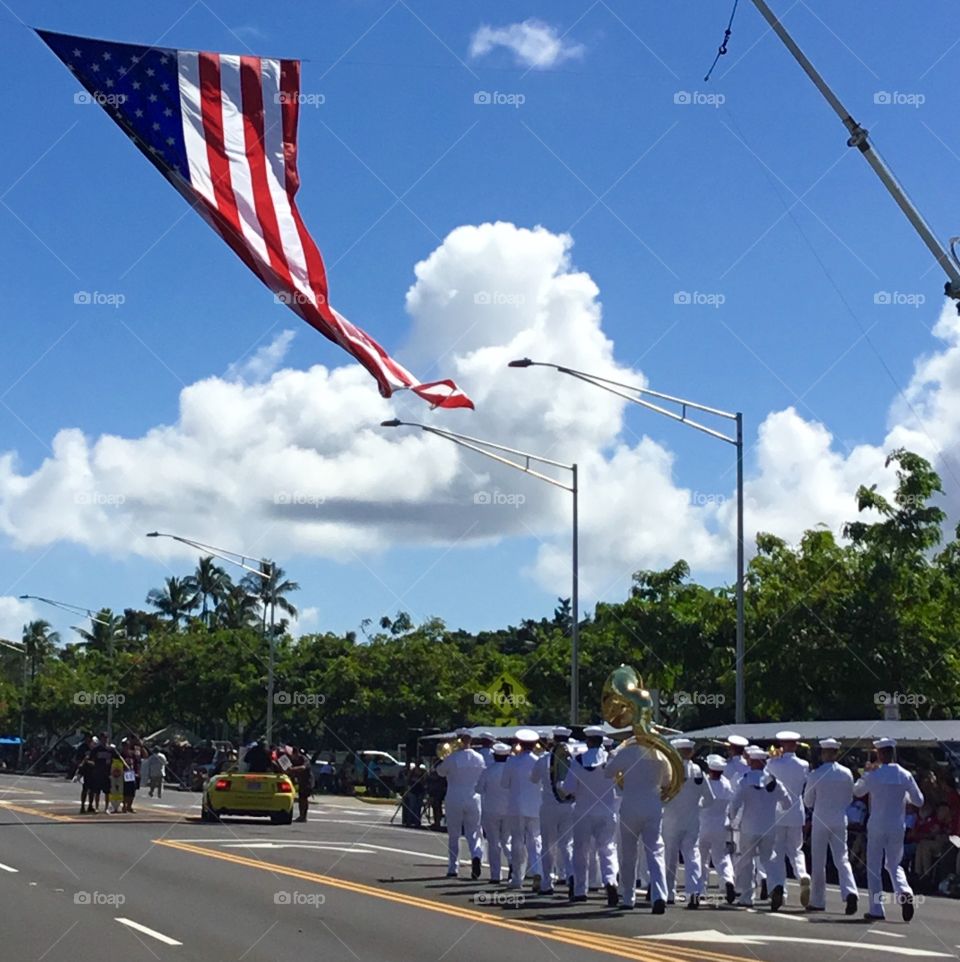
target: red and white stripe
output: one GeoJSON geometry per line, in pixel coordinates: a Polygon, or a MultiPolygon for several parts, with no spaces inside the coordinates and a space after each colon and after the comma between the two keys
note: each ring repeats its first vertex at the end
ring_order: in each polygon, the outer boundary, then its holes
{"type": "Polygon", "coordinates": [[[299,105],[299,61],[180,51],[178,55],[179,89],[190,185],[176,185],[248,266],[299,316],[355,357],[374,376],[384,397],[408,388],[436,407],[473,407],[472,401],[450,380],[422,384],[370,337],[328,304],[326,274],[321,254],[303,223],[294,199],[299,186],[296,137],[299,105]]]}

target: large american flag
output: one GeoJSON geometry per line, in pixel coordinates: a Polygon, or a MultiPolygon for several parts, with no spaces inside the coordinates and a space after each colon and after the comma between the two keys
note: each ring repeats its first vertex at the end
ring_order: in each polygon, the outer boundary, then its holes
{"type": "Polygon", "coordinates": [[[149,47],[36,31],[87,90],[89,99],[98,102],[139,148],[257,276],[302,319],[350,353],[374,376],[383,397],[407,388],[437,407],[473,407],[471,400],[450,380],[422,383],[386,353],[377,342],[331,307],[328,301],[326,271],[318,248],[304,225],[294,199],[299,186],[297,166],[297,130],[300,99],[300,62],[295,61],[149,47]]]}

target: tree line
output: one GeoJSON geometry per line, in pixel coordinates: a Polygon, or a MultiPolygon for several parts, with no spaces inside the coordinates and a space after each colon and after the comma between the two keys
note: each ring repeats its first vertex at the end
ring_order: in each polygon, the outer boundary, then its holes
{"type": "MultiPolygon", "coordinates": [[[[318,748],[397,745],[411,728],[450,728],[463,723],[496,723],[505,708],[489,695],[491,683],[506,671],[529,692],[511,711],[518,721],[553,724],[569,717],[570,603],[562,598],[550,616],[491,631],[452,630],[438,617],[415,625],[406,613],[361,623],[358,632],[291,635],[289,620],[298,613],[290,598],[300,587],[266,559],[260,571],[236,582],[208,556],[190,576],[169,578],[146,596],[147,609],[101,610],[87,629],[63,643],[43,620],[24,626],[25,658],[0,648],[0,730],[16,733],[25,685],[27,732],[42,739],[104,726],[106,698],[113,698],[115,731],[149,732],[175,722],[205,737],[237,739],[259,735],[264,728],[270,603],[282,615],[273,627],[276,652],[275,728],[278,739],[318,748]]],[[[887,461],[896,468],[897,486],[891,501],[866,486],[856,492],[856,516],[837,537],[822,526],[807,530],[796,545],[762,532],[745,577],[747,720],[878,719],[886,704],[897,703],[904,718],[951,718],[960,708],[960,529],[943,544],[942,483],[926,459],[899,449],[887,461]]],[[[735,675],[735,586],[708,587],[691,581],[688,565],[680,559],[667,569],[637,571],[624,601],[599,604],[581,623],[581,722],[597,720],[601,689],[610,670],[623,662],[635,665],[649,688],[658,690],[662,723],[685,729],[732,721],[735,675]]]]}

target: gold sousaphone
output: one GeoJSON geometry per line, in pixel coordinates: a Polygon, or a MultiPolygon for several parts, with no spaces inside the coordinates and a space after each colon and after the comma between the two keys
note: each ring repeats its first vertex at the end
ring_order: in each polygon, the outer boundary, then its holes
{"type": "Polygon", "coordinates": [[[684,763],[676,749],[657,733],[653,719],[653,701],[633,667],[622,665],[610,674],[603,688],[601,698],[601,709],[603,717],[614,728],[633,727],[633,737],[622,744],[637,744],[661,752],[666,758],[670,766],[671,774],[670,784],[661,791],[662,801],[668,801],[678,794],[686,778],[684,763]]]}

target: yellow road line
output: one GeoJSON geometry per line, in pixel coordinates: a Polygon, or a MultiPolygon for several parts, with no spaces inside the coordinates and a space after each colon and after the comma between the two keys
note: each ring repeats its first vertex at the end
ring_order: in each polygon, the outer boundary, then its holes
{"type": "Polygon", "coordinates": [[[9,810],[24,814],[39,816],[53,820],[67,822],[73,822],[78,820],[69,816],[55,814],[42,809],[29,807],[15,804],[5,800],[0,800],[0,811],[9,810]]]}
{"type": "Polygon", "coordinates": [[[619,938],[577,929],[543,925],[526,921],[511,921],[468,908],[443,904],[419,897],[391,891],[278,863],[269,862],[166,839],[155,839],[153,843],[187,853],[225,861],[246,867],[305,880],[359,894],[506,930],[527,936],[561,942],[600,953],[643,962],[687,962],[700,958],[714,962],[746,962],[742,957],[703,953],[694,948],[653,944],[639,939],[619,938]]]}

